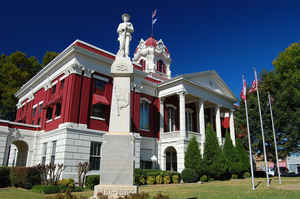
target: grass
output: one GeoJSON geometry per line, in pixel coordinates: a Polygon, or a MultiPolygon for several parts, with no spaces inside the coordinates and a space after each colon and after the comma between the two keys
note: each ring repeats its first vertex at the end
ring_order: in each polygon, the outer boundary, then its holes
{"type": "MultiPolygon", "coordinates": [[[[283,185],[278,185],[277,179],[273,179],[270,187],[268,189],[266,186],[265,179],[261,178],[255,180],[256,185],[257,187],[255,191],[251,191],[250,179],[237,180],[223,181],[215,181],[202,184],[195,183],[195,184],[162,185],[142,186],[138,190],[146,192],[153,196],[160,192],[164,194],[169,195],[170,199],[185,199],[191,197],[197,197],[197,199],[207,199],[205,198],[214,199],[282,199],[300,199],[300,178],[283,178],[283,185]]],[[[13,199],[17,198],[36,199],[41,199],[45,197],[45,195],[31,192],[27,190],[15,188],[0,189],[0,199],[13,199]]],[[[81,195],[92,196],[93,192],[89,191],[90,192],[74,193],[77,195],[81,195]]]]}

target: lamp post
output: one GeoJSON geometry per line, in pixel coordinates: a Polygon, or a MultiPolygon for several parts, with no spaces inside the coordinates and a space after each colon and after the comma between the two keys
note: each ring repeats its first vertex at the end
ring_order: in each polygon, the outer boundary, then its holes
{"type": "Polygon", "coordinates": [[[158,159],[157,158],[154,154],[153,154],[151,158],[152,164],[152,169],[156,169],[156,164],[158,159]]]}

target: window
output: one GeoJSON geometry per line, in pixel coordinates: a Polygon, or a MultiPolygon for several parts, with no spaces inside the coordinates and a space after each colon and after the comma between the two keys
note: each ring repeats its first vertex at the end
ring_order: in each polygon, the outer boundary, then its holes
{"type": "Polygon", "coordinates": [[[52,147],[51,160],[50,164],[53,165],[54,165],[55,161],[56,147],[56,142],[58,141],[54,140],[56,141],[52,141],[52,147]]]}
{"type": "Polygon", "coordinates": [[[142,129],[149,130],[149,109],[150,105],[148,101],[144,100],[141,100],[140,107],[140,128],[142,129]]]}
{"type": "Polygon", "coordinates": [[[193,111],[189,109],[188,108],[185,114],[186,118],[186,130],[189,131],[193,131],[193,111]]]}
{"type": "Polygon", "coordinates": [[[168,118],[168,124],[167,129],[168,127],[168,132],[175,131],[175,126],[176,128],[175,123],[175,118],[176,114],[175,112],[175,108],[171,107],[169,107],[167,108],[168,118]]]}
{"type": "Polygon", "coordinates": [[[162,60],[159,60],[157,63],[157,71],[162,72],[163,72],[163,68],[164,64],[162,60]]]}
{"type": "Polygon", "coordinates": [[[37,123],[37,125],[40,125],[40,118],[38,118],[37,123]]]}
{"type": "Polygon", "coordinates": [[[56,117],[60,116],[61,112],[61,103],[57,103],[56,106],[55,115],[56,117]]]}
{"type": "Polygon", "coordinates": [[[35,107],[33,108],[32,117],[34,117],[36,113],[36,109],[38,108],[35,107]]]}
{"type": "Polygon", "coordinates": [[[91,142],[90,151],[90,157],[89,166],[89,170],[99,170],[100,168],[101,152],[101,143],[97,142],[91,142]]]}
{"type": "Polygon", "coordinates": [[[143,169],[152,169],[152,161],[150,161],[140,160],[140,168],[143,169]]]}
{"type": "Polygon", "coordinates": [[[64,87],[65,80],[63,80],[65,79],[61,80],[61,84],[60,88],[63,89],[64,87]]]}
{"type": "Polygon", "coordinates": [[[52,93],[53,95],[56,91],[56,85],[57,84],[53,85],[52,89],[52,93]]]}
{"type": "Polygon", "coordinates": [[[48,107],[47,110],[46,114],[46,118],[47,120],[51,120],[52,118],[53,108],[52,107],[48,107]]]}
{"type": "Polygon", "coordinates": [[[105,105],[100,103],[96,103],[98,104],[94,104],[92,107],[92,116],[94,117],[101,118],[105,118],[105,105]]]}
{"type": "Polygon", "coordinates": [[[39,110],[38,108],[40,114],[42,112],[43,104],[44,103],[40,103],[39,106],[39,110]]]}
{"type": "Polygon", "coordinates": [[[95,86],[96,90],[100,90],[104,91],[105,89],[106,82],[104,81],[100,81],[102,80],[95,79],[95,86]]]}
{"type": "Polygon", "coordinates": [[[43,143],[42,157],[42,165],[45,165],[46,161],[47,147],[47,142],[45,143],[43,143]]]}

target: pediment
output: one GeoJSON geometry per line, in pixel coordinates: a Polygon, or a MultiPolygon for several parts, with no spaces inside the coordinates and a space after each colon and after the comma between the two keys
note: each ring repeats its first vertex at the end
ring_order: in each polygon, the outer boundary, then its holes
{"type": "Polygon", "coordinates": [[[207,72],[203,72],[188,74],[184,75],[184,78],[197,84],[208,89],[213,91],[231,98],[236,99],[236,98],[233,93],[226,84],[221,78],[215,71],[205,71],[207,72]]]}

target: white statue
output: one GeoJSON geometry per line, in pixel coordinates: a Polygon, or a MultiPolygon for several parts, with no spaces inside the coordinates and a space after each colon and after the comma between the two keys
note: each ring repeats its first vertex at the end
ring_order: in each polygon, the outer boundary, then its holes
{"type": "Polygon", "coordinates": [[[130,18],[130,16],[126,13],[122,15],[122,17],[123,23],[119,24],[117,31],[119,35],[118,39],[120,44],[119,50],[117,54],[124,57],[128,57],[129,55],[129,44],[131,40],[131,33],[135,31],[134,30],[133,25],[129,22],[130,18]]]}

